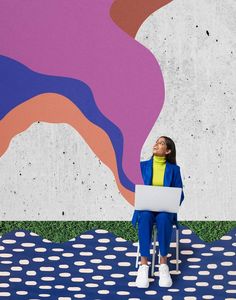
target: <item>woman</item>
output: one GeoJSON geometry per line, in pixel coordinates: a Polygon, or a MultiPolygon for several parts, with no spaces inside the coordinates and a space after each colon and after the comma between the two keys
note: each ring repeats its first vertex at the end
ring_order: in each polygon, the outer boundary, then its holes
{"type": "MultiPolygon", "coordinates": [[[[135,210],[132,220],[134,228],[138,222],[138,232],[140,247],[141,259],[141,263],[139,267],[136,282],[137,287],[142,288],[148,288],[149,284],[148,275],[148,258],[150,258],[150,247],[153,223],[156,222],[158,234],[157,238],[159,243],[160,251],[159,282],[159,286],[164,287],[169,287],[172,285],[172,281],[167,263],[167,256],[170,244],[173,225],[177,219],[177,214],[175,213],[162,212],[140,211],[135,210]]],[[[171,138],[164,136],[160,136],[153,147],[153,154],[150,160],[145,161],[141,161],[141,170],[144,184],[148,185],[152,185],[176,187],[183,187],[180,171],[180,167],[176,163],[176,152],[175,145],[171,138]]],[[[183,190],[182,189],[180,204],[183,202],[184,196],[183,190]]]]}

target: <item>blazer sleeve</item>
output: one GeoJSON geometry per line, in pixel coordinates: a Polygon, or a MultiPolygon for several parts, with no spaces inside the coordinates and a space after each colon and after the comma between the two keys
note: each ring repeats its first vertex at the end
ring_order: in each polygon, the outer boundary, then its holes
{"type": "Polygon", "coordinates": [[[180,201],[180,205],[181,205],[184,199],[183,185],[180,171],[180,167],[178,165],[175,173],[174,182],[174,187],[178,187],[182,188],[181,198],[180,201]]]}

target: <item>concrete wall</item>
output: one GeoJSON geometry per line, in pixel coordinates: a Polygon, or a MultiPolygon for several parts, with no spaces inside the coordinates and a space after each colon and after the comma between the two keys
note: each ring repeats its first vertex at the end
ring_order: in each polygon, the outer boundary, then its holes
{"type": "MultiPolygon", "coordinates": [[[[142,160],[150,158],[152,145],[159,135],[168,135],[176,142],[177,156],[177,163],[181,168],[185,197],[179,216],[179,220],[236,220],[236,214],[236,183],[236,164],[235,125],[236,63],[235,59],[236,47],[235,39],[236,35],[236,1],[212,1],[174,0],[173,2],[151,15],[141,27],[136,37],[138,41],[150,49],[160,64],[164,76],[166,93],[164,106],[143,147],[141,155],[142,160]]],[[[110,169],[101,162],[78,133],[69,124],[52,124],[42,122],[32,124],[28,129],[12,139],[8,149],[0,159],[0,190],[1,220],[130,220],[133,208],[120,194],[110,169]]]]}

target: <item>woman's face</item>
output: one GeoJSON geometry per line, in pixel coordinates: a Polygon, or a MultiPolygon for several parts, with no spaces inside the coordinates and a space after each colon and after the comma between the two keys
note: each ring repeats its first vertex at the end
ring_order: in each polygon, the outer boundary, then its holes
{"type": "Polygon", "coordinates": [[[172,150],[167,150],[167,146],[165,140],[165,138],[161,137],[156,141],[156,142],[153,147],[153,154],[159,156],[164,156],[170,153],[171,151],[172,150]]]}

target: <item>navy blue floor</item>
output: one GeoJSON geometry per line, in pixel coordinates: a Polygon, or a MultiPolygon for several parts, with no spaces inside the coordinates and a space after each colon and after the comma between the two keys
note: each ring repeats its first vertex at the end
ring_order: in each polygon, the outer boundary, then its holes
{"type": "Polygon", "coordinates": [[[180,257],[179,272],[174,271],[176,267],[175,254],[175,230],[174,228],[168,261],[173,281],[172,288],[159,288],[158,283],[158,265],[156,265],[154,278],[150,278],[150,285],[148,289],[139,289],[135,287],[135,280],[137,272],[135,265],[137,243],[126,241],[104,230],[91,230],[76,238],[64,243],[53,243],[29,231],[13,231],[4,235],[0,241],[0,299],[9,299],[14,300],[23,299],[27,300],[48,299],[68,300],[77,299],[100,300],[113,300],[120,299],[139,300],[148,299],[179,300],[214,299],[218,300],[225,299],[229,300],[236,299],[236,228],[229,232],[219,240],[211,243],[206,243],[201,240],[187,227],[180,226],[180,257]]]}

